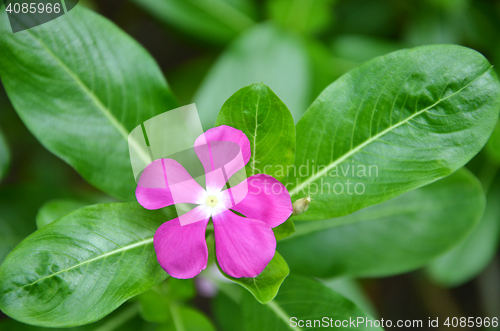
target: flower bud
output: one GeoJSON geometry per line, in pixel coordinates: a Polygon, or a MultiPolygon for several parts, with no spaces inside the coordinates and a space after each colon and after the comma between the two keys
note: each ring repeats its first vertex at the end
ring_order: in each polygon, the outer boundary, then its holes
{"type": "Polygon", "coordinates": [[[310,197],[305,197],[307,198],[302,198],[295,201],[292,206],[293,206],[293,211],[292,216],[296,216],[301,214],[307,211],[312,200],[312,198],[310,197]]]}

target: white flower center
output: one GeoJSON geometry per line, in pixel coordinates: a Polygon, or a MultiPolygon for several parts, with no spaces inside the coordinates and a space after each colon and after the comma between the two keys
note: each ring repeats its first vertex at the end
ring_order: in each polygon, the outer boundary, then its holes
{"type": "Polygon", "coordinates": [[[205,205],[209,207],[213,208],[217,205],[219,201],[217,197],[215,195],[211,195],[206,198],[206,200],[205,205]]]}

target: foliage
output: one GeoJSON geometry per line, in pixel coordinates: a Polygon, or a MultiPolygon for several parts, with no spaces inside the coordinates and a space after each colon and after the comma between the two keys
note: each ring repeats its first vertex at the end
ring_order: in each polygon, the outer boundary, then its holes
{"type": "Polygon", "coordinates": [[[485,203],[484,193],[478,180],[467,170],[462,170],[453,175],[435,183],[409,192],[387,202],[364,209],[347,216],[314,222],[297,222],[295,234],[281,241],[278,248],[289,264],[293,272],[313,276],[327,277],[338,276],[384,276],[396,274],[415,269],[428,263],[457,244],[474,229],[482,215],[485,203]]]}
{"type": "Polygon", "coordinates": [[[81,325],[97,321],[111,312],[128,299],[143,292],[168,277],[156,261],[153,246],[154,231],[165,221],[174,218],[174,212],[171,208],[165,211],[151,212],[144,209],[136,203],[117,203],[91,206],[80,209],[41,228],[23,241],[7,256],[0,269],[0,306],[5,313],[25,323],[51,327],[64,327],[81,325]]]}
{"type": "Polygon", "coordinates": [[[295,129],[292,116],[284,104],[269,87],[263,84],[256,84],[244,88],[235,93],[225,102],[220,111],[215,125],[227,125],[242,130],[250,140],[252,157],[247,165],[247,174],[263,173],[271,175],[277,179],[281,179],[286,176],[285,172],[278,173],[280,169],[286,168],[294,163],[295,149],[295,129]]]}
{"type": "Polygon", "coordinates": [[[69,13],[47,24],[14,35],[9,31],[7,20],[2,20],[0,28],[0,51],[1,55],[0,76],[12,104],[31,132],[51,151],[70,164],[89,182],[110,195],[126,200],[134,199],[135,182],[131,172],[127,141],[129,132],[142,122],[177,105],[158,67],[149,54],[132,39],[107,20],[85,9],[76,8],[69,13]],[[91,55],[79,51],[80,47],[93,50],[91,55]],[[46,130],[47,124],[57,130],[46,130]],[[45,86],[44,90],[40,91],[40,86],[45,86]],[[46,84],[47,79],[53,83],[46,84]]]}
{"type": "MultiPolygon", "coordinates": [[[[500,231],[498,166],[500,161],[500,84],[492,64],[500,60],[499,25],[495,20],[492,7],[463,1],[428,1],[406,5],[389,1],[275,0],[260,2],[248,0],[132,0],[124,4],[124,15],[111,21],[89,9],[106,12],[88,0],[53,21],[13,35],[2,4],[0,8],[0,79],[8,99],[0,92],[0,310],[11,318],[0,322],[0,330],[39,330],[45,327],[85,330],[289,330],[292,317],[311,319],[327,316],[335,320],[367,318],[377,314],[353,279],[398,275],[425,267],[425,276],[441,286],[458,286],[481,274],[498,250],[500,231]],[[310,209],[273,229],[278,245],[275,257],[256,278],[216,277],[212,248],[209,268],[193,281],[170,278],[157,262],[153,244],[154,233],[161,224],[178,216],[172,206],[151,212],[134,202],[136,183],[130,167],[129,149],[140,149],[136,140],[128,141],[129,132],[146,120],[180,105],[196,101],[204,129],[226,124],[245,132],[251,143],[251,158],[246,167],[247,174],[264,173],[274,176],[289,189],[292,201],[311,196],[310,209]],[[135,41],[140,19],[129,20],[126,9],[139,17],[151,15],[181,42],[196,44],[192,57],[165,70],[165,64],[144,36],[135,41]],[[203,286],[214,289],[210,317],[203,308],[203,286]],[[68,164],[62,165],[45,154],[37,142],[68,164]]],[[[213,246],[211,223],[207,231],[208,246],[213,246]]]]}

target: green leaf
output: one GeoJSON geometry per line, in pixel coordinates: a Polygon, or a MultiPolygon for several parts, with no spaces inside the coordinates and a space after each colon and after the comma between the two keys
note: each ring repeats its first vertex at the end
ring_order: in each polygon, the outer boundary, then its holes
{"type": "Polygon", "coordinates": [[[217,265],[221,273],[227,278],[239,284],[245,288],[261,303],[266,303],[274,299],[278,292],[283,282],[290,272],[288,265],[281,255],[276,251],[275,255],[264,270],[255,278],[235,278],[228,275],[217,265]]]}
{"type": "Polygon", "coordinates": [[[320,32],[329,26],[333,20],[333,5],[337,0],[317,0],[313,1],[307,0],[296,0],[292,1],[288,0],[269,0],[267,3],[267,9],[270,17],[284,26],[289,29],[303,33],[312,34],[320,32]]]}
{"type": "Polygon", "coordinates": [[[463,284],[476,277],[491,262],[497,251],[500,238],[500,203],[500,182],[498,179],[488,193],[485,212],[480,222],[471,234],[457,246],[450,251],[434,260],[428,267],[427,271],[430,277],[436,282],[444,286],[458,286],[463,284]]]}
{"type": "Polygon", "coordinates": [[[208,129],[214,125],[218,113],[224,102],[237,90],[251,84],[262,82],[271,88],[289,108],[295,120],[298,120],[305,110],[307,106],[310,93],[310,77],[309,62],[306,49],[301,40],[293,34],[278,28],[268,22],[256,26],[239,37],[220,57],[211,69],[195,95],[194,100],[200,112],[200,116],[204,129],[208,129]]]}
{"type": "MultiPolygon", "coordinates": [[[[44,146],[71,165],[92,185],[116,197],[127,200],[133,200],[136,185],[130,165],[128,139],[129,132],[142,122],[177,106],[157,64],[143,48],[109,21],[90,11],[78,6],[57,19],[37,27],[13,34],[9,31],[7,19],[0,22],[0,78],[14,107],[27,127],[44,146]]],[[[136,143],[130,148],[138,148],[136,143]]]]}
{"type": "Polygon", "coordinates": [[[166,274],[157,262],[153,246],[153,237],[156,230],[162,223],[176,217],[174,209],[170,208],[156,211],[146,210],[136,203],[113,203],[89,206],[75,211],[43,227],[21,242],[7,257],[0,268],[0,309],[7,315],[24,323],[48,327],[67,327],[87,324],[100,319],[119,307],[126,300],[145,291],[166,278],[166,274]]]}
{"type": "Polygon", "coordinates": [[[290,217],[289,219],[280,225],[274,228],[272,228],[273,231],[277,241],[281,240],[292,235],[295,231],[295,226],[293,221],[290,217]]]}
{"type": "Polygon", "coordinates": [[[410,190],[423,186],[453,173],[480,151],[487,141],[497,120],[500,107],[500,84],[489,62],[480,54],[470,49],[458,46],[436,45],[399,51],[374,59],[350,71],[327,88],[311,106],[297,125],[297,145],[295,169],[289,172],[292,200],[308,196],[314,197],[309,210],[295,219],[306,220],[316,220],[346,215],[365,207],[383,202],[410,190]]]}
{"type": "Polygon", "coordinates": [[[40,209],[36,217],[36,224],[38,229],[75,210],[83,207],[88,205],[89,203],[77,200],[69,199],[54,199],[44,204],[40,209]]]}
{"type": "Polygon", "coordinates": [[[265,173],[281,180],[285,175],[287,167],[292,166],[294,162],[295,150],[295,128],[292,116],[287,108],[270,88],[261,83],[251,85],[241,89],[234,94],[225,102],[220,111],[215,126],[227,125],[243,131],[250,140],[251,148],[251,158],[247,165],[247,174],[265,173]]]}
{"type": "MultiPolygon", "coordinates": [[[[369,318],[367,314],[360,309],[353,303],[339,294],[315,280],[292,275],[287,278],[283,284],[282,288],[276,299],[266,305],[261,305],[249,295],[244,296],[242,306],[244,324],[248,330],[271,331],[281,331],[295,329],[293,323],[299,320],[322,320],[324,316],[334,321],[338,320],[342,321],[352,319],[356,320],[358,317],[369,318]]],[[[367,328],[363,323],[356,327],[343,327],[344,330],[381,330],[379,327],[367,328]]],[[[315,328],[305,324],[302,330],[318,330],[323,328],[317,326],[317,323],[315,328]]]]}
{"type": "Polygon", "coordinates": [[[0,180],[4,178],[7,174],[8,168],[10,161],[10,156],[6,141],[5,140],[1,131],[0,132],[0,180]]]}
{"type": "Polygon", "coordinates": [[[186,306],[181,306],[171,305],[171,312],[173,317],[173,321],[172,323],[160,325],[155,331],[216,331],[211,321],[201,312],[193,308],[186,306]]]}
{"type": "Polygon", "coordinates": [[[173,26],[186,33],[199,38],[202,42],[209,42],[217,44],[222,44],[226,43],[235,37],[240,33],[254,24],[255,9],[252,1],[246,0],[210,0],[206,1],[194,0],[131,0],[146,10],[161,21],[165,23],[173,26]]]}
{"type": "Polygon", "coordinates": [[[464,169],[451,176],[430,185],[407,193],[384,203],[361,210],[348,216],[315,222],[295,222],[296,230],[295,234],[278,242],[278,249],[289,265],[292,272],[319,277],[347,276],[360,277],[376,277],[396,274],[412,270],[427,264],[456,245],[472,231],[481,217],[484,209],[485,197],[479,181],[468,171],[464,169]]]}
{"type": "Polygon", "coordinates": [[[24,324],[13,320],[7,320],[0,322],[0,331],[10,331],[14,330],[19,331],[45,331],[49,330],[54,331],[111,331],[115,330],[124,331],[133,331],[150,330],[153,325],[144,321],[138,316],[139,306],[136,304],[125,304],[125,305],[98,322],[83,326],[74,328],[55,328],[49,329],[41,327],[24,324]]]}

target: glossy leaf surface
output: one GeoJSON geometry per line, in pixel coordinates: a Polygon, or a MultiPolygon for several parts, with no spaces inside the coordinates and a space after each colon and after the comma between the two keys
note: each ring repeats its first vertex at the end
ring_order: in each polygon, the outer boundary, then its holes
{"type": "Polygon", "coordinates": [[[465,238],[474,228],[483,214],[485,199],[481,184],[469,171],[461,170],[455,174],[428,186],[412,191],[381,204],[369,207],[347,216],[314,222],[295,222],[296,228],[295,234],[278,242],[278,250],[285,258],[293,272],[316,277],[351,276],[356,277],[374,277],[398,274],[421,267],[453,247],[465,238]]]}
{"type": "Polygon", "coordinates": [[[264,270],[257,277],[251,278],[234,278],[224,273],[219,266],[219,271],[227,278],[239,284],[248,290],[255,298],[260,303],[264,304],[274,299],[278,292],[284,280],[289,274],[290,270],[286,262],[280,254],[276,251],[275,255],[264,270]]]}
{"type": "Polygon", "coordinates": [[[497,120],[500,107],[500,83],[489,62],[478,52],[460,46],[434,45],[399,51],[374,59],[350,71],[324,90],[297,125],[297,144],[295,168],[290,177],[292,200],[311,195],[314,200],[307,212],[296,218],[302,220],[316,220],[346,215],[365,207],[383,202],[391,198],[449,175],[461,167],[480,151],[487,141],[497,120]]]}
{"type": "Polygon", "coordinates": [[[37,27],[13,34],[9,30],[7,19],[1,21],[0,28],[0,78],[14,107],[27,127],[44,146],[71,165],[91,184],[111,195],[126,200],[134,199],[135,183],[131,169],[127,139],[130,131],[142,122],[177,106],[158,66],[149,54],[136,42],[106,19],[90,11],[78,6],[57,19],[37,27]]]}
{"type": "Polygon", "coordinates": [[[143,292],[166,278],[166,274],[157,262],[153,246],[153,237],[156,230],[162,223],[176,216],[172,208],[156,211],[146,210],[136,203],[116,203],[91,206],[79,209],[43,227],[21,242],[7,257],[0,268],[0,309],[9,316],[25,323],[49,327],[65,327],[81,325],[93,322],[107,315],[128,299],[143,292]]]}
{"type": "MultiPolygon", "coordinates": [[[[243,321],[250,330],[272,331],[291,330],[294,322],[298,325],[298,320],[322,320],[323,317],[327,317],[330,324],[330,319],[343,321],[351,319],[355,320],[359,317],[365,318],[369,318],[366,314],[353,303],[339,294],[315,280],[310,279],[297,276],[290,276],[285,281],[276,299],[266,305],[262,305],[255,301],[252,297],[247,295],[243,297],[242,303],[243,321]]],[[[348,330],[381,330],[379,327],[368,328],[363,324],[351,328],[348,323],[341,329],[348,330]]],[[[321,326],[308,326],[304,323],[300,329],[315,330],[322,330],[321,326]]]]}
{"type": "Polygon", "coordinates": [[[270,88],[263,84],[254,84],[241,89],[231,96],[224,104],[217,117],[216,126],[227,125],[243,131],[249,140],[251,147],[251,158],[247,165],[247,175],[264,173],[272,176],[277,179],[281,179],[285,176],[286,168],[294,164],[295,148],[295,128],[292,116],[286,106],[270,88]]]}
{"type": "Polygon", "coordinates": [[[290,217],[289,219],[277,227],[276,227],[272,229],[275,235],[277,241],[281,240],[291,235],[295,232],[295,226],[292,219],[290,217]]]}

